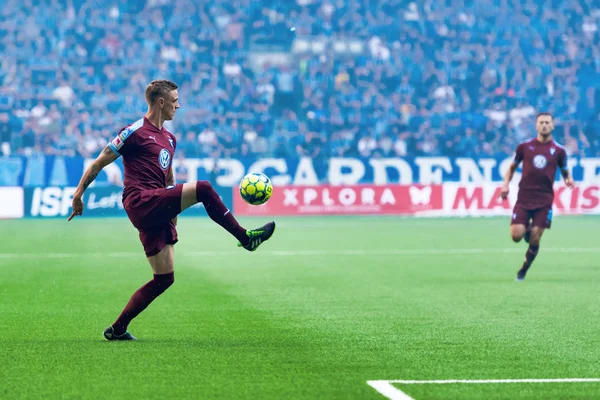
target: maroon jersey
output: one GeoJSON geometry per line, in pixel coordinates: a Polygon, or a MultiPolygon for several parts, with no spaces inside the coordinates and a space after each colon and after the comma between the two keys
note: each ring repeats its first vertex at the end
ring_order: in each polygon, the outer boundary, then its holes
{"type": "Polygon", "coordinates": [[[124,187],[123,198],[125,199],[131,192],[152,189],[165,188],[176,147],[176,137],[164,128],[159,129],[151,123],[145,117],[121,130],[117,136],[109,143],[109,147],[119,156],[123,156],[124,172],[124,187]]]}
{"type": "Polygon", "coordinates": [[[516,150],[515,161],[516,164],[523,162],[522,177],[519,186],[519,190],[517,203],[528,209],[532,210],[552,206],[554,195],[553,184],[555,180],[557,168],[565,169],[567,165],[567,155],[565,149],[553,140],[543,143],[534,138],[519,144],[516,150]]]}

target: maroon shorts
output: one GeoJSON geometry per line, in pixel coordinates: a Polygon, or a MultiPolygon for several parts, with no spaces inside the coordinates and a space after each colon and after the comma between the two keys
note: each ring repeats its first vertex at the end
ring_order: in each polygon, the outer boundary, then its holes
{"type": "Polygon", "coordinates": [[[516,224],[520,224],[528,226],[531,219],[532,223],[532,226],[547,229],[551,229],[552,217],[552,207],[550,206],[534,209],[525,208],[521,204],[517,203],[514,208],[511,223],[511,225],[516,224]]]}
{"type": "Polygon", "coordinates": [[[148,257],[158,254],[166,245],[175,244],[178,240],[176,228],[172,221],[181,211],[181,200],[183,185],[179,184],[170,188],[152,189],[134,192],[129,195],[124,202],[124,207],[131,222],[138,229],[140,238],[146,255],[148,257]]]}

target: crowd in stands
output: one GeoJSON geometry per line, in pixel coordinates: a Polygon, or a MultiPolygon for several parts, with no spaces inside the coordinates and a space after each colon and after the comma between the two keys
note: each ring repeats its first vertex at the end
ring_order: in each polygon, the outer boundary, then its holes
{"type": "Polygon", "coordinates": [[[549,111],[555,115],[556,139],[565,145],[570,155],[600,156],[600,3],[593,0],[179,0],[4,0],[0,12],[0,149],[3,156],[48,154],[89,157],[97,154],[122,127],[140,118],[146,111],[144,88],[151,79],[173,79],[179,86],[181,108],[169,128],[178,136],[178,151],[186,157],[309,156],[314,158],[337,156],[369,157],[412,156],[505,156],[512,153],[518,142],[535,134],[534,122],[537,111],[549,111]],[[252,63],[253,54],[269,51],[270,47],[289,55],[283,63],[267,62],[257,66],[252,63]],[[361,42],[360,53],[335,53],[331,47],[335,40],[361,42]],[[293,50],[296,40],[325,42],[322,52],[293,50]]]}

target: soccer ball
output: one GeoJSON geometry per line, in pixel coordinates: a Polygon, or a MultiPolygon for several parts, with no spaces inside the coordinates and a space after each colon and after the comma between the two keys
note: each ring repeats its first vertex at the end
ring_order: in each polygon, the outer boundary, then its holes
{"type": "Polygon", "coordinates": [[[273,186],[271,180],[266,175],[259,173],[249,173],[241,180],[239,188],[241,197],[248,203],[252,205],[260,205],[265,203],[272,196],[273,186]]]}

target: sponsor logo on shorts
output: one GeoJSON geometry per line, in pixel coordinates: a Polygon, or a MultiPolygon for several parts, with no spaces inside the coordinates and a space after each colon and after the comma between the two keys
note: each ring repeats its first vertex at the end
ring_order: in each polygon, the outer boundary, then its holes
{"type": "Polygon", "coordinates": [[[160,152],[158,160],[159,162],[160,167],[164,170],[168,169],[170,165],[171,155],[167,149],[162,149],[160,152]]]}
{"type": "Polygon", "coordinates": [[[536,155],[533,160],[533,164],[536,168],[541,169],[543,169],[547,164],[547,158],[542,155],[536,155]]]}

